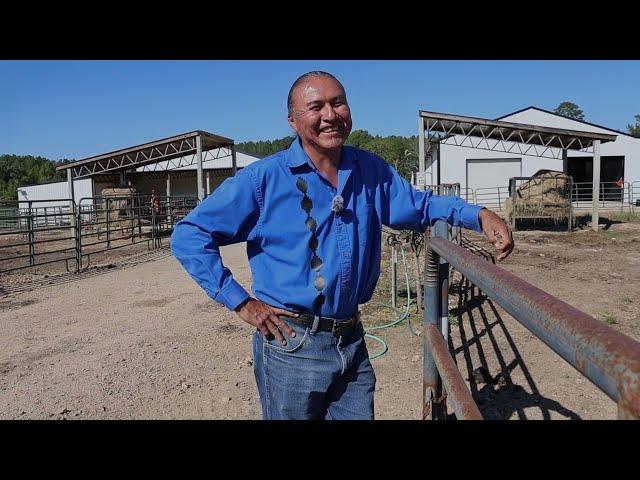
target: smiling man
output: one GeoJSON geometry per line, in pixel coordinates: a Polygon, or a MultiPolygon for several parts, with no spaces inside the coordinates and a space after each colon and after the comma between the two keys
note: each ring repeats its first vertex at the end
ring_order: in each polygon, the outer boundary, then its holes
{"type": "Polygon", "coordinates": [[[380,273],[381,225],[422,232],[438,219],[481,232],[499,249],[501,260],[513,250],[513,239],[507,226],[495,213],[452,196],[436,196],[430,191],[418,192],[383,159],[371,153],[343,145],[353,126],[344,86],[330,73],[315,71],[304,74],[293,83],[288,96],[288,122],[298,135],[289,148],[248,166],[229,179],[176,226],[171,243],[173,253],[187,271],[212,299],[235,311],[241,319],[257,328],[253,338],[254,371],[264,419],[374,419],[375,376],[367,350],[357,307],[371,299],[380,273]],[[221,261],[219,246],[246,241],[255,298],[239,285],[221,261]]]}

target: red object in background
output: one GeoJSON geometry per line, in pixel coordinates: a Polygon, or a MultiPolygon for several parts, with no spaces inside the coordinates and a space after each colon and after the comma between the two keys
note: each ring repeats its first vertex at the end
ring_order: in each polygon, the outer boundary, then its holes
{"type": "Polygon", "coordinates": [[[623,178],[621,177],[615,182],[615,186],[619,188],[623,187],[623,178]]]}
{"type": "Polygon", "coordinates": [[[151,194],[151,201],[153,210],[155,213],[159,213],[160,205],[159,197],[155,189],[152,189],[151,194]]]}

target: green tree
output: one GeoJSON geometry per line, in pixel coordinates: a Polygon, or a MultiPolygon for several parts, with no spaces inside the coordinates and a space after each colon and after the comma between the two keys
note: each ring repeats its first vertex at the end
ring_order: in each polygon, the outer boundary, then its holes
{"type": "Polygon", "coordinates": [[[633,136],[633,137],[640,138],[640,114],[636,115],[635,116],[635,121],[636,121],[635,125],[628,124],[627,127],[629,134],[633,136]]]}
{"type": "MultiPolygon", "coordinates": [[[[57,163],[43,157],[11,155],[0,155],[0,200],[15,200],[17,197],[17,188],[23,186],[64,180],[63,175],[55,170],[57,163]]],[[[64,160],[60,162],[66,162],[69,160],[64,160]]]]}
{"type": "Polygon", "coordinates": [[[350,134],[344,144],[352,146],[359,148],[366,149],[366,146],[372,141],[374,137],[370,135],[368,131],[364,130],[353,130],[350,134]]]}
{"type": "Polygon", "coordinates": [[[556,113],[563,116],[577,120],[584,120],[584,115],[582,110],[576,104],[566,101],[559,104],[554,111],[556,113]]]}
{"type": "Polygon", "coordinates": [[[261,157],[268,156],[284,149],[288,148],[295,137],[291,136],[287,136],[279,139],[262,141],[250,141],[239,143],[235,146],[240,150],[248,154],[255,155],[261,157]]]}

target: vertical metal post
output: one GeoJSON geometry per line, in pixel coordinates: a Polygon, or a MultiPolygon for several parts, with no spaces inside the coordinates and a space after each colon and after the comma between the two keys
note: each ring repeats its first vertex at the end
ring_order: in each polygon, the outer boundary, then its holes
{"type": "Polygon", "coordinates": [[[132,194],[131,198],[131,202],[129,207],[128,210],[130,216],[131,224],[131,243],[134,244],[135,242],[135,198],[132,194]]]}
{"type": "Polygon", "coordinates": [[[206,190],[207,196],[211,194],[210,176],[210,172],[208,170],[206,173],[206,190]]]}
{"type": "Polygon", "coordinates": [[[391,246],[391,300],[392,306],[395,311],[396,308],[397,286],[397,251],[396,247],[395,238],[392,239],[391,246]]]}
{"type": "MultiPolygon", "coordinates": [[[[434,359],[427,342],[425,333],[423,353],[423,409],[422,416],[423,420],[432,420],[446,418],[446,407],[443,402],[442,391],[442,382],[434,359]]],[[[440,314],[441,306],[439,273],[440,275],[440,256],[428,245],[426,253],[425,271],[424,314],[424,331],[426,332],[428,326],[433,325],[440,330],[440,314]]],[[[436,224],[436,228],[432,229],[433,234],[440,233],[439,220],[436,224]]]]}
{"type": "Polygon", "coordinates": [[[141,219],[141,210],[142,198],[138,197],[134,197],[136,203],[137,203],[136,207],[136,211],[138,228],[138,238],[142,238],[141,219]]]}
{"type": "Polygon", "coordinates": [[[32,265],[35,263],[34,250],[35,250],[34,245],[34,226],[32,208],[32,203],[30,200],[28,203],[28,218],[27,216],[28,235],[27,235],[29,246],[29,264],[32,265]]]}
{"type": "Polygon", "coordinates": [[[152,244],[153,248],[157,248],[158,246],[156,226],[156,213],[154,208],[153,207],[153,200],[152,202],[151,214],[152,220],[151,218],[152,234],[152,244]]]}
{"type": "Polygon", "coordinates": [[[573,184],[572,177],[568,175],[569,190],[568,188],[569,194],[569,213],[568,230],[570,233],[573,227],[573,203],[572,198],[573,184]]]}
{"type": "MultiPolygon", "coordinates": [[[[449,282],[449,263],[444,258],[440,257],[439,264],[439,278],[440,292],[439,290],[441,304],[440,309],[440,322],[441,332],[446,342],[448,342],[449,331],[448,310],[449,282]]],[[[449,227],[447,223],[441,221],[436,223],[434,235],[440,237],[450,239],[449,231],[449,227]]]]}
{"type": "Polygon", "coordinates": [[[106,208],[107,212],[106,217],[106,223],[107,243],[107,248],[110,248],[110,200],[108,197],[106,200],[106,208]]]}
{"type": "Polygon", "coordinates": [[[237,172],[237,163],[236,154],[235,145],[233,145],[231,146],[232,166],[232,176],[235,176],[237,172]]]}
{"type": "Polygon", "coordinates": [[[440,148],[440,144],[435,142],[434,147],[434,152],[436,156],[437,160],[437,184],[440,185],[441,183],[441,165],[440,148]]]}
{"type": "MultiPolygon", "coordinates": [[[[419,162],[418,177],[422,176],[422,177],[426,185],[426,170],[425,166],[426,162],[425,155],[425,129],[424,120],[419,114],[418,119],[418,123],[419,133],[418,137],[419,143],[419,154],[418,158],[419,162]]],[[[420,182],[419,177],[416,182],[418,185],[420,182]]]]}
{"type": "Polygon", "coordinates": [[[199,134],[196,138],[196,148],[197,170],[197,189],[198,201],[200,202],[204,199],[203,178],[202,152],[202,142],[201,137],[199,134]]]}
{"type": "Polygon", "coordinates": [[[166,194],[167,198],[171,196],[171,187],[170,172],[167,172],[166,187],[166,194]]]}
{"type": "MultiPolygon", "coordinates": [[[[69,206],[70,212],[70,224],[72,233],[74,238],[74,242],[77,242],[79,235],[78,231],[81,226],[80,222],[76,222],[76,213],[75,194],[73,181],[72,168],[69,168],[66,170],[67,174],[67,179],[69,195],[70,202],[69,206]]],[[[77,269],[79,269],[78,263],[81,259],[77,260],[77,269]]]]}
{"type": "Polygon", "coordinates": [[[601,168],[600,161],[600,140],[594,140],[593,145],[594,150],[593,161],[593,179],[592,202],[592,228],[594,231],[598,231],[599,221],[599,201],[600,179],[600,172],[601,168]]]}
{"type": "Polygon", "coordinates": [[[509,178],[509,187],[512,201],[511,212],[511,227],[512,231],[516,231],[516,202],[517,196],[516,189],[517,191],[516,182],[516,178],[509,178]]]}
{"type": "Polygon", "coordinates": [[[79,204],[76,219],[76,225],[78,226],[77,231],[77,235],[75,235],[75,246],[76,268],[76,272],[79,272],[82,266],[82,241],[81,237],[82,231],[82,220],[81,207],[79,204]]]}

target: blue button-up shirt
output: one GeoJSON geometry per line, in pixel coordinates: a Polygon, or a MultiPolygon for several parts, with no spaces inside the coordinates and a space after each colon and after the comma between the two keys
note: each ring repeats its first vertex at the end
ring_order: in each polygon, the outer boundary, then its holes
{"type": "Polygon", "coordinates": [[[481,232],[478,215],[482,207],[468,204],[459,197],[434,195],[431,191],[417,191],[379,156],[353,147],[343,146],[338,173],[337,190],[320,174],[296,138],[290,148],[255,162],[225,181],[197,207],[177,224],[171,238],[172,252],[186,270],[211,298],[233,310],[250,296],[233,278],[232,273],[222,263],[219,246],[246,241],[249,261],[253,276],[253,291],[256,298],[270,305],[290,310],[311,312],[318,293],[314,283],[318,274],[324,278],[322,316],[338,318],[354,315],[360,305],[371,298],[380,273],[381,226],[422,231],[439,219],[481,232]],[[307,183],[307,193],[312,205],[310,215],[316,222],[317,245],[313,245],[323,264],[318,272],[311,268],[312,250],[310,243],[312,232],[307,226],[308,216],[302,205],[304,195],[296,185],[298,177],[307,183]],[[344,198],[344,209],[336,214],[332,209],[332,199],[339,194],[344,198]]]}

